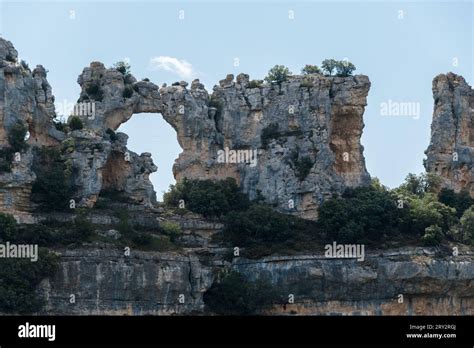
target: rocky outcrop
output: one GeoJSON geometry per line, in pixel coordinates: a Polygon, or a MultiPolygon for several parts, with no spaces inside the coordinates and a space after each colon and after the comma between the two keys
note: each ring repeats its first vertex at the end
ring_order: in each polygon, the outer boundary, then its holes
{"type": "Polygon", "coordinates": [[[362,117],[370,82],[366,76],[342,78],[317,75],[293,77],[279,85],[256,85],[249,81],[248,75],[242,74],[235,79],[230,74],[215,87],[209,99],[201,85],[195,81],[189,91],[182,85],[169,87],[163,90],[162,97],[168,108],[162,112],[167,120],[172,112],[176,115],[172,120],[183,150],[174,167],[174,171],[178,181],[184,177],[216,179],[233,176],[252,200],[260,193],[268,203],[273,204],[281,210],[311,219],[316,218],[316,209],[324,199],[334,193],[340,193],[347,187],[369,184],[369,176],[366,170],[360,141],[363,125],[362,117]],[[243,154],[256,155],[255,162],[239,160],[239,151],[243,154]],[[184,113],[181,117],[175,112],[184,105],[184,113]],[[233,160],[231,151],[237,151],[237,158],[233,160]],[[220,160],[218,152],[225,153],[220,160]]]}
{"type": "Polygon", "coordinates": [[[30,195],[32,185],[36,178],[32,170],[33,158],[33,151],[32,146],[51,146],[58,145],[65,135],[55,129],[52,120],[55,115],[54,110],[54,99],[51,88],[46,78],[46,70],[39,64],[32,72],[24,62],[18,62],[18,53],[10,42],[0,38],[0,148],[2,156],[6,154],[5,150],[10,147],[8,139],[12,128],[18,123],[27,126],[29,130],[28,144],[31,146],[22,153],[11,154],[11,171],[0,171],[0,212],[15,213],[18,219],[26,222],[30,220],[29,212],[31,208],[30,195]]]}
{"type": "Polygon", "coordinates": [[[125,256],[123,251],[106,249],[62,250],[61,264],[57,276],[43,282],[41,289],[47,300],[44,314],[82,314],[133,315],[160,314],[209,314],[203,302],[203,294],[212,284],[222,267],[230,267],[240,272],[251,281],[261,277],[269,280],[283,300],[266,314],[340,315],[474,315],[474,295],[472,291],[474,276],[474,259],[471,251],[462,251],[457,257],[435,255],[436,249],[409,248],[370,253],[362,263],[355,260],[328,259],[320,254],[290,256],[286,257],[276,256],[255,260],[236,258],[231,263],[211,258],[204,259],[191,251],[184,253],[169,252],[165,253],[132,251],[131,256],[125,256]],[[294,303],[288,303],[289,294],[294,296],[294,303]],[[75,295],[75,303],[70,303],[71,295],[75,295]]]}
{"type": "Polygon", "coordinates": [[[462,77],[452,73],[438,75],[433,81],[433,95],[435,102],[431,132],[431,143],[426,151],[427,157],[425,167],[427,171],[439,175],[443,180],[442,185],[456,191],[467,190],[473,198],[474,196],[474,91],[462,77]]]}
{"type": "Polygon", "coordinates": [[[261,193],[267,202],[277,206],[282,210],[312,219],[316,217],[317,206],[329,195],[342,192],[345,188],[368,184],[370,178],[366,170],[360,139],[363,127],[363,114],[370,83],[367,77],[361,75],[353,77],[295,76],[280,85],[257,85],[249,81],[248,75],[240,74],[235,81],[233,75],[229,75],[216,86],[211,96],[197,79],[193,82],[188,90],[186,81],[159,88],[149,81],[136,82],[132,75],[123,75],[114,69],[107,69],[100,63],[95,62],[84,70],[78,81],[82,89],[80,100],[98,99],[95,118],[86,121],[87,127],[99,131],[110,129],[115,130],[135,113],[144,112],[161,113],[166,121],[176,130],[178,141],[183,150],[173,168],[177,181],[184,178],[217,180],[229,177],[234,177],[251,199],[261,193]],[[219,158],[219,151],[229,154],[219,158]],[[237,155],[233,158],[230,151],[236,151],[237,155]]]}
{"type": "MultiPolygon", "coordinates": [[[[17,54],[11,43],[2,39],[0,45],[2,70],[0,88],[2,92],[0,132],[0,144],[8,146],[6,141],[11,124],[18,121],[28,124],[31,146],[62,146],[64,158],[72,175],[73,199],[81,206],[92,207],[104,190],[116,190],[125,194],[136,204],[152,207],[156,198],[148,176],[157,169],[148,153],[137,155],[126,149],[126,136],[112,132],[136,113],[161,113],[166,121],[176,130],[178,141],[183,150],[172,169],[178,182],[184,178],[218,180],[233,176],[251,199],[262,197],[280,210],[310,219],[316,219],[316,209],[324,199],[349,187],[367,185],[371,179],[366,170],[360,138],[364,124],[362,118],[370,83],[366,76],[326,77],[318,74],[292,77],[280,84],[263,84],[257,81],[250,81],[247,74],[229,75],[216,86],[211,96],[197,79],[189,87],[185,81],[159,88],[149,80],[138,81],[130,74],[106,67],[101,62],[92,62],[77,79],[82,90],[74,114],[83,121],[84,129],[65,132],[58,131],[51,122],[55,114],[51,88],[46,79],[46,70],[40,65],[31,73],[26,65],[17,63],[17,54]]],[[[12,177],[4,177],[4,186],[11,184],[12,177]]],[[[20,198],[9,190],[15,201],[20,198]]]]}
{"type": "MultiPolygon", "coordinates": [[[[86,125],[85,129],[66,132],[57,129],[52,121],[56,117],[52,89],[47,80],[47,70],[39,64],[32,72],[25,62],[17,62],[18,53],[10,42],[0,38],[0,147],[1,155],[9,158],[2,158],[2,162],[11,161],[10,170],[0,169],[0,212],[12,214],[21,222],[33,222],[34,218],[31,213],[35,207],[30,198],[32,186],[37,177],[33,169],[34,158],[37,154],[36,149],[45,146],[58,148],[69,172],[73,195],[72,197],[80,207],[92,207],[103,190],[115,190],[123,192],[131,202],[146,207],[152,206],[157,199],[148,175],[157,170],[149,153],[137,154],[128,150],[126,146],[128,137],[124,134],[106,134],[107,125],[98,126],[87,122],[93,119],[89,113],[82,113],[89,104],[81,102],[86,98],[82,95],[75,111],[86,125]],[[8,140],[16,123],[25,126],[28,130],[28,147],[15,154],[9,154],[10,145],[8,140]]],[[[124,83],[123,75],[113,69],[106,69],[101,63],[91,63],[94,72],[109,71],[106,75],[107,80],[100,91],[105,90],[107,96],[113,93],[116,79],[124,83]]],[[[132,112],[142,112],[147,110],[147,100],[140,100],[132,112]]],[[[146,94],[148,84],[136,89],[146,94]]],[[[99,113],[103,104],[97,103],[99,113]]],[[[83,75],[87,76],[87,68],[83,75]]]]}

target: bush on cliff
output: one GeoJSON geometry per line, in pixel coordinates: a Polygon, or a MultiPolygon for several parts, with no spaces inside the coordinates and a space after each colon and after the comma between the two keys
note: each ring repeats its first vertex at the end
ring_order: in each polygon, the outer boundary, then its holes
{"type": "Polygon", "coordinates": [[[58,256],[43,249],[39,249],[38,261],[33,262],[29,259],[12,258],[8,259],[0,259],[0,312],[7,313],[17,313],[21,314],[38,312],[44,304],[44,299],[40,297],[36,291],[41,281],[45,278],[53,276],[57,269],[59,260],[58,256]]]}
{"type": "Polygon", "coordinates": [[[321,74],[321,70],[318,66],[314,65],[310,65],[308,64],[303,67],[301,71],[303,75],[317,74],[321,74]]]}
{"type": "Polygon", "coordinates": [[[281,135],[279,131],[279,127],[278,123],[270,123],[269,125],[262,129],[261,135],[261,139],[262,147],[266,148],[272,139],[276,139],[277,138],[281,135]]]}
{"type": "MultiPolygon", "coordinates": [[[[344,242],[375,242],[385,240],[400,240],[400,237],[417,238],[425,244],[437,245],[448,235],[458,235],[456,228],[459,224],[455,209],[437,200],[436,193],[440,187],[438,177],[428,174],[417,175],[409,174],[402,185],[395,189],[389,190],[376,181],[369,187],[361,187],[354,189],[349,189],[340,197],[335,197],[324,202],[319,208],[318,226],[324,233],[326,238],[344,242]]],[[[466,206],[464,201],[461,206],[466,206]]]]}
{"type": "Polygon", "coordinates": [[[28,130],[26,126],[21,121],[17,121],[11,128],[8,135],[8,141],[14,153],[15,152],[21,152],[25,150],[28,146],[25,140],[26,135],[28,130]]]}
{"type": "Polygon", "coordinates": [[[170,191],[164,194],[164,201],[167,206],[175,208],[179,208],[183,207],[193,212],[201,214],[206,217],[221,217],[230,211],[243,210],[249,206],[249,202],[247,196],[241,192],[234,178],[228,178],[224,180],[214,182],[210,180],[190,180],[186,179],[174,185],[170,185],[170,191]]]}
{"type": "Polygon", "coordinates": [[[70,119],[68,124],[71,131],[84,129],[84,126],[82,120],[77,116],[72,116],[70,119]]]}
{"type": "Polygon", "coordinates": [[[269,83],[273,83],[280,84],[283,82],[288,80],[288,77],[292,75],[292,74],[288,68],[282,65],[275,65],[274,67],[269,70],[268,74],[265,78],[265,81],[269,83]]]}
{"type": "Polygon", "coordinates": [[[35,155],[33,169],[37,177],[33,185],[31,198],[33,202],[38,203],[40,210],[52,210],[59,211],[69,209],[69,202],[72,194],[69,179],[66,174],[67,167],[61,156],[59,149],[43,147],[38,149],[35,155]]]}
{"type": "Polygon", "coordinates": [[[326,75],[331,76],[332,76],[334,72],[338,76],[344,77],[351,76],[354,70],[356,70],[356,69],[355,65],[350,62],[346,60],[341,60],[327,59],[322,62],[321,66],[323,71],[326,75]]]}
{"type": "Polygon", "coordinates": [[[130,64],[124,61],[119,61],[113,65],[114,70],[115,69],[124,75],[130,74],[131,70],[131,68],[130,64]]]}
{"type": "Polygon", "coordinates": [[[347,189],[342,196],[326,200],[319,208],[318,226],[325,235],[328,240],[335,240],[338,242],[352,242],[365,243],[371,241],[380,241],[384,235],[391,236],[396,235],[403,231],[404,222],[407,218],[407,211],[402,209],[398,209],[396,203],[396,199],[389,191],[371,186],[352,189],[347,189]]]}
{"type": "Polygon", "coordinates": [[[275,245],[288,242],[293,241],[306,234],[310,235],[315,233],[311,222],[299,218],[292,215],[284,214],[278,212],[266,205],[254,204],[248,210],[237,212],[230,212],[224,220],[225,224],[223,235],[226,240],[231,242],[232,246],[245,247],[251,247],[265,245],[275,245]]]}
{"type": "Polygon", "coordinates": [[[457,193],[450,189],[444,188],[438,193],[438,198],[439,202],[456,209],[456,214],[459,218],[463,215],[466,210],[474,204],[474,199],[470,197],[469,192],[466,190],[460,191],[462,192],[457,193]]]}
{"type": "Polygon", "coordinates": [[[470,244],[474,244],[474,205],[472,206],[466,210],[460,220],[460,224],[463,232],[465,234],[466,240],[470,242],[470,244]]]}
{"type": "Polygon", "coordinates": [[[441,227],[440,227],[436,225],[431,225],[425,229],[425,233],[422,238],[422,241],[424,245],[429,246],[438,246],[442,241],[444,237],[441,227]]]}
{"type": "Polygon", "coordinates": [[[276,291],[270,282],[260,279],[254,282],[250,282],[244,278],[241,274],[235,271],[230,271],[222,276],[221,280],[214,283],[209,290],[204,293],[203,298],[204,302],[209,309],[213,312],[220,315],[252,315],[271,308],[274,303],[278,302],[279,298],[276,291]]]}
{"type": "Polygon", "coordinates": [[[3,241],[10,241],[14,236],[16,231],[17,225],[16,220],[10,215],[0,213],[0,239],[3,241]]]}
{"type": "MultiPolygon", "coordinates": [[[[39,249],[36,262],[25,258],[0,258],[0,312],[7,313],[34,313],[41,309],[43,303],[43,299],[39,297],[36,291],[39,284],[44,278],[53,276],[56,270],[58,263],[58,257],[44,249],[39,249]]],[[[0,238],[2,243],[10,242],[16,244],[38,244],[37,234],[28,229],[30,236],[34,236],[37,240],[30,238],[22,238],[21,233],[21,229],[12,216],[0,213],[0,238]]],[[[31,226],[35,230],[35,225],[31,226]]]]}

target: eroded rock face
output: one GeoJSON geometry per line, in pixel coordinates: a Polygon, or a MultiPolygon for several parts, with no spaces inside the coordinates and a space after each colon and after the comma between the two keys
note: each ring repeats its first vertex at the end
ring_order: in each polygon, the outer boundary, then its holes
{"type": "Polygon", "coordinates": [[[10,42],[0,38],[0,148],[3,156],[10,147],[8,138],[17,122],[29,130],[28,148],[13,156],[11,163],[11,170],[0,170],[0,212],[12,214],[21,222],[32,222],[31,211],[35,208],[30,198],[31,190],[37,176],[32,169],[37,149],[44,146],[58,148],[72,177],[73,197],[78,206],[92,207],[103,189],[103,177],[109,178],[111,174],[121,177],[121,181],[105,181],[105,189],[118,190],[127,195],[130,201],[145,206],[152,206],[157,199],[149,178],[150,174],[157,170],[148,152],[140,155],[128,150],[126,146],[128,137],[124,134],[106,134],[108,128],[115,128],[113,120],[117,106],[130,108],[129,114],[153,110],[157,107],[149,104],[159,92],[157,87],[152,84],[144,82],[136,83],[133,99],[123,98],[123,90],[126,82],[128,86],[136,82],[132,76],[128,76],[126,81],[123,75],[114,69],[107,69],[100,63],[92,63],[90,68],[85,69],[79,80],[81,84],[84,76],[84,90],[94,91],[87,82],[97,78],[102,82],[99,92],[104,96],[104,103],[97,102],[82,92],[79,101],[93,103],[101,117],[94,122],[94,118],[89,114],[82,114],[78,108],[79,115],[85,125],[84,129],[71,131],[66,133],[55,128],[53,121],[55,114],[53,91],[47,80],[47,70],[39,64],[32,72],[24,62],[17,62],[18,53],[10,42]],[[125,162],[114,168],[114,160],[120,153],[125,162]],[[140,98],[139,93],[153,96],[140,98]],[[97,123],[97,120],[107,120],[107,123],[97,123]],[[120,102],[114,96],[120,93],[120,102]],[[116,88],[123,88],[118,93],[116,88]],[[106,108],[107,113],[102,111],[106,108]]]}
{"type": "Polygon", "coordinates": [[[18,123],[28,127],[29,133],[28,143],[30,147],[22,153],[13,155],[11,171],[0,171],[0,212],[14,213],[19,220],[28,221],[29,216],[28,212],[31,208],[30,195],[32,185],[36,178],[31,168],[33,161],[33,146],[53,146],[58,145],[65,135],[55,129],[52,120],[55,115],[54,108],[54,99],[51,88],[46,78],[46,70],[39,64],[32,72],[27,65],[18,61],[18,54],[11,42],[0,38],[0,149],[4,156],[4,151],[10,147],[8,137],[12,128],[18,123]]]}
{"type": "MultiPolygon", "coordinates": [[[[229,75],[216,86],[211,96],[197,79],[190,86],[184,81],[160,88],[148,80],[138,81],[130,74],[124,74],[99,62],[92,62],[78,78],[81,91],[75,116],[81,117],[84,128],[66,133],[56,130],[52,122],[55,113],[51,88],[46,79],[46,70],[40,65],[31,72],[23,65],[16,62],[17,53],[9,41],[1,40],[2,71],[0,85],[2,91],[0,133],[0,144],[6,145],[9,129],[18,120],[27,124],[31,135],[29,143],[35,146],[60,146],[72,177],[74,197],[79,206],[92,207],[103,190],[123,191],[135,203],[152,206],[155,201],[155,194],[148,175],[157,170],[149,153],[138,155],[126,149],[127,136],[112,133],[135,113],[161,113],[166,121],[176,130],[178,141],[183,150],[172,169],[178,182],[184,178],[218,180],[233,176],[251,199],[262,196],[280,210],[311,219],[316,219],[316,209],[324,199],[349,187],[369,184],[370,178],[366,170],[360,138],[364,124],[362,118],[370,83],[366,76],[360,75],[353,77],[295,76],[280,84],[266,85],[249,81],[249,75],[229,75]]],[[[11,177],[4,180],[11,182],[11,177]]]]}
{"type": "Polygon", "coordinates": [[[369,184],[370,178],[366,170],[360,141],[363,125],[362,117],[370,82],[365,75],[343,78],[314,75],[306,77],[296,76],[280,85],[270,85],[256,86],[250,83],[248,75],[240,74],[235,80],[231,74],[214,87],[213,94],[209,97],[198,80],[192,83],[190,91],[182,84],[160,89],[163,101],[167,107],[162,112],[166,120],[177,129],[179,142],[183,150],[175,164],[174,171],[177,180],[184,178],[200,179],[204,178],[219,179],[226,177],[234,177],[252,200],[260,193],[268,203],[274,204],[281,210],[311,219],[316,218],[316,210],[322,201],[333,193],[340,193],[347,187],[369,184]],[[239,161],[239,152],[234,162],[230,151],[241,151],[243,161],[239,161]],[[256,162],[246,161],[244,155],[254,158],[256,153],[256,162]],[[219,158],[220,150],[229,154],[219,158]],[[303,169],[297,170],[306,164],[306,173],[302,174],[303,169]],[[183,114],[178,113],[181,106],[183,114]]]}
{"type": "Polygon", "coordinates": [[[474,91],[462,77],[452,73],[438,75],[433,81],[433,95],[435,102],[431,132],[431,143],[426,151],[427,157],[425,165],[426,170],[440,176],[443,180],[443,186],[457,191],[467,190],[473,198],[474,196],[474,91]]]}
{"type": "Polygon", "coordinates": [[[108,249],[78,250],[66,250],[62,252],[60,267],[55,277],[44,281],[41,288],[47,300],[45,314],[106,315],[159,315],[182,314],[210,314],[203,301],[203,295],[211,286],[220,270],[225,266],[238,271],[251,281],[262,278],[270,281],[283,300],[293,293],[295,304],[277,304],[266,314],[335,315],[474,315],[474,300],[472,290],[474,267],[472,252],[464,251],[457,257],[435,255],[436,249],[406,248],[367,255],[365,262],[343,259],[328,259],[320,254],[266,257],[256,260],[237,258],[230,264],[221,260],[202,260],[192,251],[186,254],[133,251],[131,257],[124,257],[123,252],[108,249]],[[69,299],[71,293],[76,294],[76,303],[71,306],[69,299]],[[184,295],[184,303],[179,302],[179,295],[184,295]],[[403,294],[403,302],[399,302],[399,294],[403,294]]]}
{"type": "Polygon", "coordinates": [[[176,130],[178,141],[183,150],[172,169],[178,182],[184,178],[217,180],[229,177],[234,177],[252,200],[260,193],[268,203],[274,204],[281,210],[311,219],[316,218],[316,209],[324,199],[349,187],[367,185],[371,179],[366,170],[360,138],[364,124],[362,118],[370,83],[367,77],[362,75],[353,77],[295,76],[280,85],[256,85],[250,82],[248,75],[241,74],[234,80],[234,75],[229,75],[216,86],[211,96],[197,79],[189,87],[185,81],[158,89],[153,83],[145,81],[137,82],[130,74],[124,77],[114,69],[105,69],[101,63],[93,63],[84,70],[78,81],[82,88],[81,99],[87,101],[99,95],[95,119],[86,121],[88,127],[100,131],[110,128],[115,130],[135,113],[142,112],[161,113],[166,121],[176,130]],[[219,157],[219,152],[226,151],[230,156],[219,157]],[[234,159],[231,151],[239,151],[234,159]]]}

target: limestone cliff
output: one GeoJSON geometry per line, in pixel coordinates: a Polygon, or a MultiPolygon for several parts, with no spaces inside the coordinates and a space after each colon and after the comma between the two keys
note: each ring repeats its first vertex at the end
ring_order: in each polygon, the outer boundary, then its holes
{"type": "MultiPolygon", "coordinates": [[[[222,231],[222,224],[189,214],[181,216],[157,206],[149,175],[157,170],[149,153],[136,154],[127,149],[127,134],[114,132],[135,113],[159,113],[176,131],[182,151],[173,168],[176,178],[213,179],[235,178],[243,191],[253,198],[260,196],[280,210],[315,220],[317,208],[324,199],[349,187],[369,184],[360,139],[364,124],[363,115],[370,83],[366,76],[328,77],[317,74],[292,77],[278,85],[249,80],[249,75],[227,76],[209,94],[198,80],[159,87],[147,80],[137,81],[133,76],[94,62],[84,69],[77,81],[81,88],[77,111],[83,127],[54,126],[54,99],[45,68],[38,65],[32,72],[26,64],[18,61],[16,51],[11,43],[0,38],[0,152],[7,155],[12,146],[10,139],[16,125],[26,126],[29,131],[28,146],[17,152],[6,170],[0,170],[0,212],[11,214],[24,223],[48,220],[75,223],[76,211],[34,213],[36,207],[31,198],[32,185],[37,179],[35,167],[41,147],[58,150],[72,198],[79,207],[95,207],[87,212],[94,227],[94,239],[73,248],[54,247],[61,256],[59,272],[43,281],[40,290],[46,297],[45,314],[207,314],[202,294],[210,288],[222,268],[239,270],[247,279],[266,278],[276,287],[281,297],[295,296],[295,304],[277,303],[270,314],[474,314],[473,286],[474,268],[472,250],[460,245],[459,256],[444,248],[402,248],[384,251],[372,249],[361,263],[353,259],[332,259],[324,257],[320,249],[293,256],[278,255],[254,259],[235,257],[230,261],[228,249],[216,243],[212,236],[222,231]],[[114,208],[126,209],[133,223],[144,227],[150,238],[160,239],[162,220],[178,222],[183,231],[173,250],[146,252],[133,247],[130,256],[124,255],[115,226],[120,223],[114,208]],[[256,151],[256,162],[250,162],[244,157],[218,159],[222,151],[256,151]],[[120,193],[127,202],[108,200],[105,207],[99,208],[99,198],[109,192],[120,193]],[[70,302],[70,295],[75,295],[75,303],[70,302]]],[[[448,187],[472,189],[472,91],[462,78],[449,74],[439,76],[434,83],[435,105],[432,142],[428,151],[427,170],[440,173],[448,187]],[[460,156],[455,164],[449,157],[454,151],[460,156]]]]}
{"type": "Polygon", "coordinates": [[[443,186],[457,191],[466,190],[474,197],[474,91],[466,82],[463,77],[449,73],[438,75],[433,81],[433,96],[435,101],[433,117],[431,128],[431,143],[426,151],[427,157],[425,167],[428,172],[437,173],[443,180],[443,186]]]}
{"type": "Polygon", "coordinates": [[[160,315],[183,314],[210,314],[203,301],[203,294],[212,284],[219,270],[226,266],[237,270],[249,279],[265,278],[274,285],[282,299],[268,314],[327,315],[474,315],[474,295],[473,291],[474,267],[472,251],[464,251],[457,257],[440,254],[439,250],[428,248],[409,248],[369,253],[365,261],[328,259],[320,254],[289,256],[276,256],[255,260],[236,258],[231,263],[222,261],[221,257],[204,257],[192,251],[184,253],[133,252],[130,257],[125,257],[122,251],[102,249],[63,251],[60,268],[56,276],[43,282],[41,289],[47,300],[44,314],[160,315]],[[288,304],[286,300],[290,294],[294,295],[295,304],[288,304]],[[70,304],[70,294],[75,294],[76,303],[70,304]]]}
{"type": "MultiPolygon", "coordinates": [[[[10,42],[1,39],[2,71],[0,85],[2,97],[0,127],[0,144],[6,145],[10,125],[14,122],[27,123],[30,133],[29,143],[35,146],[60,146],[72,174],[73,198],[79,206],[92,207],[104,190],[116,190],[124,193],[135,203],[149,207],[155,203],[155,194],[148,175],[157,170],[147,152],[140,156],[126,149],[126,135],[112,133],[134,114],[146,112],[161,113],[166,121],[176,130],[178,141],[183,150],[176,161],[173,171],[178,182],[184,178],[217,180],[229,177],[235,178],[243,190],[252,199],[260,196],[280,210],[310,219],[316,219],[317,208],[324,199],[349,187],[368,185],[370,178],[366,170],[360,139],[363,127],[363,115],[370,83],[366,76],[328,77],[317,74],[291,77],[280,84],[264,84],[258,81],[250,81],[247,74],[229,75],[216,86],[211,96],[197,79],[189,87],[183,82],[159,88],[149,80],[138,81],[131,75],[95,62],[83,70],[77,81],[81,87],[78,108],[93,104],[94,114],[79,114],[85,129],[62,132],[53,127],[54,108],[51,88],[47,82],[45,69],[39,66],[32,72],[16,61],[17,54],[10,42]],[[219,151],[240,151],[234,159],[219,160],[219,151]],[[254,162],[250,163],[246,151],[252,154],[254,162]]],[[[27,207],[28,187],[34,179],[34,173],[28,172],[30,155],[25,155],[19,163],[14,164],[13,174],[22,166],[25,172],[21,176],[25,182],[21,194],[12,189],[20,181],[7,175],[0,179],[6,188],[3,194],[10,196],[17,217],[21,217],[27,207]]],[[[2,211],[7,209],[2,202],[2,211]]]]}

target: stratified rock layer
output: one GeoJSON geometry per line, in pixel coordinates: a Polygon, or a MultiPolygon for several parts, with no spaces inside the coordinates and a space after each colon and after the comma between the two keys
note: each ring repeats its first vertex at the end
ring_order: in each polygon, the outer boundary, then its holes
{"type": "Polygon", "coordinates": [[[438,75],[433,81],[433,95],[435,102],[431,132],[431,143],[426,151],[427,157],[425,165],[427,171],[439,175],[443,180],[443,186],[457,191],[467,190],[473,198],[474,196],[474,91],[466,82],[463,77],[450,73],[438,75]]]}
{"type": "Polygon", "coordinates": [[[269,280],[282,299],[287,299],[290,294],[294,295],[295,304],[278,303],[266,314],[334,315],[474,315],[474,295],[472,291],[474,275],[473,253],[464,250],[456,257],[435,255],[435,249],[407,248],[366,255],[364,263],[349,259],[327,259],[321,254],[266,257],[256,260],[237,258],[230,264],[217,260],[200,260],[198,255],[191,253],[182,254],[133,251],[129,258],[123,252],[105,249],[63,251],[60,268],[55,277],[44,281],[41,288],[47,300],[44,314],[155,315],[186,314],[210,314],[203,300],[203,293],[210,288],[219,270],[226,266],[236,270],[252,281],[259,278],[269,280]],[[70,294],[76,294],[76,303],[70,304],[70,294]]]}

